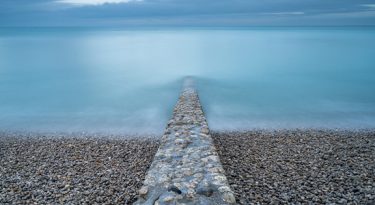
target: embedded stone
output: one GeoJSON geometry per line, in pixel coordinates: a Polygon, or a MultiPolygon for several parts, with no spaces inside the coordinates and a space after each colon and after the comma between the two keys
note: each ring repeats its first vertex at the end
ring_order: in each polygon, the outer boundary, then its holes
{"type": "Polygon", "coordinates": [[[161,199],[165,202],[170,202],[174,200],[174,196],[170,195],[168,195],[164,197],[161,199]]]}
{"type": "Polygon", "coordinates": [[[212,196],[213,192],[214,192],[213,189],[207,186],[203,187],[199,187],[197,190],[197,194],[202,195],[209,197],[212,196]]]}
{"type": "Polygon", "coordinates": [[[222,186],[218,188],[219,192],[223,192],[221,193],[225,192],[229,192],[232,190],[227,186],[222,186]]]}
{"type": "Polygon", "coordinates": [[[226,193],[224,193],[223,196],[223,200],[228,203],[230,204],[234,204],[236,202],[235,199],[234,195],[232,193],[228,192],[226,193]]]}
{"type": "Polygon", "coordinates": [[[143,186],[139,191],[139,195],[142,197],[146,195],[147,195],[148,191],[148,187],[147,186],[143,186]]]}
{"type": "Polygon", "coordinates": [[[209,134],[209,132],[208,128],[204,127],[201,129],[201,132],[205,134],[209,134]]]}
{"type": "Polygon", "coordinates": [[[176,192],[174,193],[181,194],[182,193],[180,189],[179,189],[175,186],[172,185],[168,190],[169,191],[176,192]]]}

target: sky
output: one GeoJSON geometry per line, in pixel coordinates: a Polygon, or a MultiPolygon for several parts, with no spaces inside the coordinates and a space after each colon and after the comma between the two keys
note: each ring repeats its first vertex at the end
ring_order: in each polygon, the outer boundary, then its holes
{"type": "Polygon", "coordinates": [[[16,26],[20,27],[43,26],[314,26],[375,25],[375,0],[0,0],[0,27],[16,26]]]}

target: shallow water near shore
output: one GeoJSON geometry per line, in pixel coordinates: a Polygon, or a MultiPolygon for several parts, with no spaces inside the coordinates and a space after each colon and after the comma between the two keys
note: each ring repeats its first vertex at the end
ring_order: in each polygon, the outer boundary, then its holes
{"type": "Polygon", "coordinates": [[[184,76],[194,76],[203,106],[211,129],[218,130],[264,129],[273,128],[375,128],[375,57],[375,29],[358,27],[322,28],[296,28],[198,29],[187,28],[181,29],[136,29],[132,30],[116,29],[35,28],[31,29],[0,28],[0,130],[23,131],[67,132],[86,131],[95,132],[153,134],[160,135],[172,113],[173,107],[177,100],[184,76]]]}

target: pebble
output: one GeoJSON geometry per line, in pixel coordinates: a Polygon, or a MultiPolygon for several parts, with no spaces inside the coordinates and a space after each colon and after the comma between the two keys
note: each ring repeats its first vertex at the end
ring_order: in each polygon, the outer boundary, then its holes
{"type": "Polygon", "coordinates": [[[211,133],[228,180],[235,195],[238,204],[318,204],[375,204],[375,130],[350,131],[331,130],[257,130],[246,132],[227,132],[211,133]]]}
{"type": "Polygon", "coordinates": [[[148,192],[148,187],[144,186],[139,190],[139,195],[142,197],[146,195],[148,192]]]}
{"type": "MultiPolygon", "coordinates": [[[[54,136],[44,136],[36,134],[26,134],[0,133],[0,204],[91,204],[95,203],[102,204],[131,204],[136,202],[138,191],[141,187],[147,171],[159,146],[159,141],[155,138],[142,138],[115,137],[105,135],[99,136],[62,135],[54,136]]],[[[147,189],[141,188],[141,192],[147,193],[147,189]]]]}

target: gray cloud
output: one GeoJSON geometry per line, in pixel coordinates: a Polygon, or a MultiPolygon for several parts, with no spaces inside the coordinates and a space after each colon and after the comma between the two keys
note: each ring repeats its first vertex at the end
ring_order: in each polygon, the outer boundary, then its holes
{"type": "Polygon", "coordinates": [[[133,1],[125,3],[112,3],[102,4],[95,0],[97,4],[86,4],[86,6],[75,6],[59,3],[55,0],[0,0],[0,26],[105,26],[138,25],[156,26],[161,25],[216,26],[240,26],[265,25],[375,25],[375,16],[371,13],[374,8],[373,0],[263,0],[154,0],[133,1]]]}

